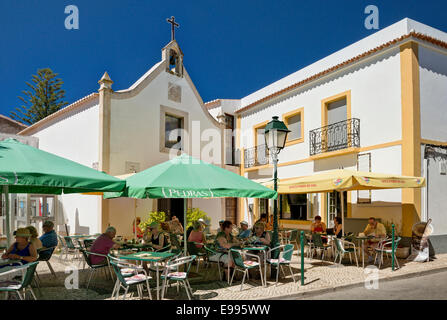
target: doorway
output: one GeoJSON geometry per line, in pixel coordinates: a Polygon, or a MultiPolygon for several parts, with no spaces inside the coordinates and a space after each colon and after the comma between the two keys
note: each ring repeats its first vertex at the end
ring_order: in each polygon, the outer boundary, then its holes
{"type": "Polygon", "coordinates": [[[237,208],[237,198],[225,198],[225,219],[232,222],[234,224],[236,224],[237,208]]]}
{"type": "MultiPolygon", "coordinates": [[[[339,192],[335,191],[334,191],[330,193],[327,193],[327,228],[332,228],[334,227],[334,223],[333,221],[335,217],[342,217],[341,214],[341,197],[339,192]]],[[[343,191],[344,197],[344,216],[346,219],[347,215],[347,191],[343,191]]]]}
{"type": "Polygon", "coordinates": [[[165,212],[166,216],[165,220],[171,220],[173,216],[176,216],[182,225],[183,225],[184,221],[184,201],[187,201],[187,199],[177,198],[170,198],[166,199],[158,199],[157,203],[157,207],[159,212],[165,212]]]}

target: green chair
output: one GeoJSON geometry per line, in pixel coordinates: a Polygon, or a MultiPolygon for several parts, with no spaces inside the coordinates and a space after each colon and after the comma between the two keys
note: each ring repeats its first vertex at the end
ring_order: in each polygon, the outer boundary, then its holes
{"type": "MultiPolygon", "coordinates": [[[[386,239],[382,241],[381,241],[375,249],[376,254],[375,259],[375,263],[376,263],[378,255],[380,254],[379,264],[378,268],[380,269],[381,266],[383,262],[383,256],[385,252],[388,257],[391,257],[392,251],[392,246],[393,240],[391,239],[386,239]]],[[[394,246],[396,251],[397,248],[400,241],[401,241],[401,237],[396,237],[394,241],[394,246]]],[[[396,256],[396,252],[395,251],[394,254],[394,260],[396,263],[398,268],[400,268],[398,260],[396,256]]]]}
{"type": "Polygon", "coordinates": [[[16,273],[20,271],[24,272],[21,282],[15,281],[0,281],[0,292],[5,292],[8,298],[9,292],[16,292],[20,300],[26,299],[26,293],[28,289],[35,301],[37,299],[31,287],[31,285],[37,266],[39,262],[37,261],[19,266],[11,270],[2,273],[2,275],[9,273],[16,273]],[[22,291],[23,295],[19,292],[22,291]]]}
{"type": "Polygon", "coordinates": [[[297,246],[298,248],[298,242],[299,230],[295,229],[288,231],[289,234],[287,238],[286,239],[286,243],[289,244],[295,243],[297,246]]]}
{"type": "Polygon", "coordinates": [[[188,296],[189,300],[191,300],[193,295],[192,289],[189,283],[188,278],[189,273],[192,262],[196,259],[195,255],[171,259],[168,261],[161,277],[163,281],[162,292],[162,300],[164,297],[165,291],[167,291],[167,286],[169,283],[169,281],[175,281],[177,284],[177,292],[179,292],[179,284],[182,283],[188,296]],[[181,266],[184,266],[184,271],[179,271],[181,266]]]}
{"type": "MultiPolygon", "coordinates": [[[[290,265],[291,263],[294,246],[293,244],[287,244],[285,245],[281,245],[274,248],[272,248],[267,251],[267,255],[270,256],[272,252],[276,251],[280,251],[279,253],[279,257],[276,259],[268,258],[266,261],[269,265],[274,266],[278,269],[279,265],[279,269],[283,272],[284,278],[285,276],[285,272],[284,274],[283,266],[288,266],[289,268],[290,273],[295,284],[295,281],[296,283],[292,269],[290,265]]],[[[279,270],[277,270],[276,275],[276,281],[275,285],[279,284],[278,283],[279,277],[279,270]]]]}
{"type": "Polygon", "coordinates": [[[107,270],[110,274],[110,278],[111,277],[113,281],[113,277],[110,268],[110,261],[108,255],[104,255],[96,253],[91,252],[81,248],[80,250],[83,256],[86,263],[89,267],[90,270],[88,279],[86,287],[87,290],[94,274],[96,274],[96,271],[101,269],[106,271],[105,273],[107,277],[107,270]],[[91,263],[90,255],[91,256],[97,256],[104,257],[106,261],[100,264],[95,264],[91,263]]]}
{"type": "Polygon", "coordinates": [[[68,259],[68,255],[70,254],[72,255],[72,259],[70,260],[74,260],[75,258],[79,258],[81,262],[80,249],[79,251],[80,247],[75,245],[71,237],[67,236],[65,236],[63,237],[65,245],[64,247],[66,256],[65,259],[66,260],[68,259]]]}
{"type": "Polygon", "coordinates": [[[175,253],[182,252],[182,248],[179,240],[178,239],[177,235],[173,233],[169,233],[169,239],[171,246],[171,252],[175,253]]]}
{"type": "Polygon", "coordinates": [[[245,260],[242,255],[242,251],[234,249],[230,249],[230,255],[234,262],[235,266],[231,279],[230,284],[231,286],[236,271],[244,272],[243,278],[241,284],[241,292],[245,281],[245,277],[247,276],[247,281],[249,277],[249,270],[256,268],[259,268],[262,286],[264,282],[263,275],[261,268],[260,257],[256,255],[245,252],[244,255],[246,256],[250,256],[254,258],[258,259],[258,262],[250,260],[245,260]]]}
{"type": "Polygon", "coordinates": [[[353,252],[356,260],[357,267],[359,266],[358,263],[357,252],[355,244],[351,242],[337,238],[334,238],[335,246],[335,252],[334,263],[336,263],[338,257],[340,259],[339,260],[338,264],[341,265],[342,259],[343,258],[345,254],[349,254],[350,261],[352,264],[352,257],[351,255],[353,252]]]}
{"type": "Polygon", "coordinates": [[[206,260],[206,268],[208,268],[209,264],[212,263],[216,263],[218,267],[219,278],[221,282],[222,280],[222,274],[220,266],[221,266],[222,263],[222,269],[224,269],[224,263],[220,261],[213,261],[209,259],[211,255],[212,256],[218,254],[224,254],[226,253],[216,251],[214,247],[212,246],[205,245],[204,248],[207,255],[206,260]]]}
{"type": "Polygon", "coordinates": [[[123,300],[125,300],[129,289],[132,285],[136,285],[138,294],[140,299],[143,297],[143,287],[146,283],[146,288],[148,292],[150,298],[152,301],[152,297],[148,280],[152,278],[148,275],[147,275],[145,270],[135,265],[116,260],[112,258],[110,261],[110,265],[111,265],[117,278],[112,294],[112,297],[119,298],[120,289],[123,288],[124,290],[123,300]]]}
{"type": "Polygon", "coordinates": [[[331,246],[327,244],[323,243],[323,241],[321,235],[317,233],[313,233],[312,236],[312,240],[309,244],[309,246],[311,257],[310,257],[312,260],[314,252],[316,252],[317,249],[320,249],[322,252],[321,256],[321,260],[324,260],[324,255],[325,251],[332,247],[331,246]]]}
{"type": "Polygon", "coordinates": [[[193,255],[197,257],[197,264],[196,273],[198,273],[200,262],[199,258],[205,259],[207,256],[206,252],[200,248],[197,248],[196,245],[198,243],[188,241],[187,244],[188,255],[193,255]]]}

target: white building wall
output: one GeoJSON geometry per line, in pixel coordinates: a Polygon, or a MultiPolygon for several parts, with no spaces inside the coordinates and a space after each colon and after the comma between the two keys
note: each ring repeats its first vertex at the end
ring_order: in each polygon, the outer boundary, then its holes
{"type": "Polygon", "coordinates": [[[447,141],[447,54],[447,50],[442,51],[430,49],[419,44],[420,99],[421,117],[421,138],[426,139],[440,141],[447,141]]]}
{"type": "MultiPolygon", "coordinates": [[[[185,77],[180,78],[163,71],[135,96],[125,99],[112,99],[111,106],[111,124],[110,171],[112,175],[124,174],[126,161],[138,163],[141,171],[170,159],[170,153],[160,152],[160,144],[161,106],[169,107],[188,113],[190,144],[185,148],[185,152],[197,158],[201,158],[201,151],[210,142],[202,141],[200,145],[196,142],[204,130],[212,130],[216,141],[215,156],[217,166],[221,163],[223,154],[221,149],[220,130],[205,112],[185,77]],[[177,103],[168,99],[168,82],[181,86],[181,102],[177,103]],[[194,145],[191,141],[193,134],[198,134],[194,138],[194,145]]],[[[112,224],[121,227],[120,232],[127,234],[132,232],[132,222],[134,218],[134,204],[133,199],[118,199],[110,206],[109,217],[112,224]]],[[[156,210],[157,200],[138,200],[137,213],[144,221],[148,216],[149,212],[156,210]]],[[[202,202],[207,208],[211,206],[210,202],[215,203],[214,208],[205,211],[211,214],[213,219],[213,224],[222,218],[224,213],[219,199],[209,202],[202,202]]],[[[213,162],[205,158],[204,161],[213,162]]]]}
{"type": "MultiPolygon", "coordinates": [[[[68,113],[62,118],[48,124],[31,136],[39,138],[39,147],[40,149],[74,161],[92,168],[93,163],[98,162],[99,126],[99,116],[98,99],[85,103],[85,105],[75,110],[68,113]]],[[[61,207],[62,211],[55,213],[60,216],[55,220],[60,222],[64,221],[69,225],[70,233],[81,232],[96,233],[101,231],[98,222],[99,206],[100,196],[93,196],[77,194],[62,194],[64,195],[58,196],[62,203],[61,207]]]]}
{"type": "Polygon", "coordinates": [[[242,137],[242,144],[244,148],[253,147],[253,126],[269,119],[275,114],[281,118],[283,114],[296,109],[304,107],[304,142],[287,147],[281,152],[280,161],[284,162],[309,158],[309,131],[321,127],[321,100],[349,90],[351,90],[351,117],[360,119],[360,139],[362,147],[370,146],[400,140],[401,136],[400,60],[399,48],[394,48],[393,50],[361,64],[346,71],[308,85],[287,97],[265,107],[256,108],[243,114],[241,121],[242,137]]]}
{"type": "MultiPolygon", "coordinates": [[[[447,142],[447,50],[435,49],[419,45],[420,85],[421,129],[421,135],[422,139],[432,140],[436,142],[447,142]]],[[[434,149],[439,153],[435,156],[429,156],[428,162],[423,160],[427,169],[423,174],[427,180],[428,195],[424,187],[423,193],[423,213],[426,218],[431,218],[435,235],[443,235],[447,234],[447,205],[445,201],[445,196],[447,189],[447,175],[442,173],[441,167],[442,163],[447,163],[446,151],[441,149],[434,149]]],[[[422,158],[424,157],[424,150],[422,147],[422,158]]]]}

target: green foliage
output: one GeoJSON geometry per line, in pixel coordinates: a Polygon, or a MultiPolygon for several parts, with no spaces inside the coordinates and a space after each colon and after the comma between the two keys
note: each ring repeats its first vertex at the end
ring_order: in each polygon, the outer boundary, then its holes
{"type": "Polygon", "coordinates": [[[156,222],[160,223],[165,221],[166,217],[166,216],[165,212],[159,211],[153,211],[155,212],[150,212],[149,217],[147,220],[143,221],[139,224],[139,227],[143,230],[145,230],[152,222],[156,222]]]}
{"type": "Polygon", "coordinates": [[[53,72],[50,68],[45,68],[37,70],[37,75],[32,75],[32,79],[31,83],[27,82],[26,83],[30,90],[23,90],[22,93],[26,96],[18,98],[25,104],[15,108],[15,111],[10,112],[10,116],[15,120],[28,124],[32,124],[42,119],[66,106],[67,102],[63,101],[66,92],[62,88],[63,81],[59,78],[55,78],[59,75],[53,72]]]}
{"type": "Polygon", "coordinates": [[[393,222],[393,220],[389,221],[387,220],[382,222],[386,230],[387,235],[390,236],[392,235],[392,224],[396,225],[395,226],[395,236],[398,236],[400,234],[399,229],[399,225],[393,222]]]}
{"type": "Polygon", "coordinates": [[[208,224],[210,223],[211,219],[211,218],[207,216],[207,213],[203,211],[198,208],[192,208],[187,210],[187,223],[186,228],[190,228],[188,227],[192,226],[193,222],[198,220],[201,218],[208,224]]]}

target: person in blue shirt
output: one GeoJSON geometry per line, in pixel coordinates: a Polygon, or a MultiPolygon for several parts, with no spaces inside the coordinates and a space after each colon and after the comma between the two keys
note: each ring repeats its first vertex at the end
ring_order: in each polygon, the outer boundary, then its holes
{"type": "MultiPolygon", "coordinates": [[[[56,232],[53,230],[54,226],[54,223],[48,220],[43,223],[43,229],[44,233],[39,239],[41,240],[42,244],[42,249],[48,248],[55,247],[58,245],[58,241],[56,232]]],[[[44,258],[47,256],[51,255],[54,250],[55,249],[51,250],[45,250],[40,252],[40,258],[44,258]]]]}
{"type": "Polygon", "coordinates": [[[241,221],[240,224],[240,231],[238,235],[238,238],[241,239],[245,239],[249,237],[251,232],[249,228],[248,227],[248,222],[244,221],[241,221]]]}

